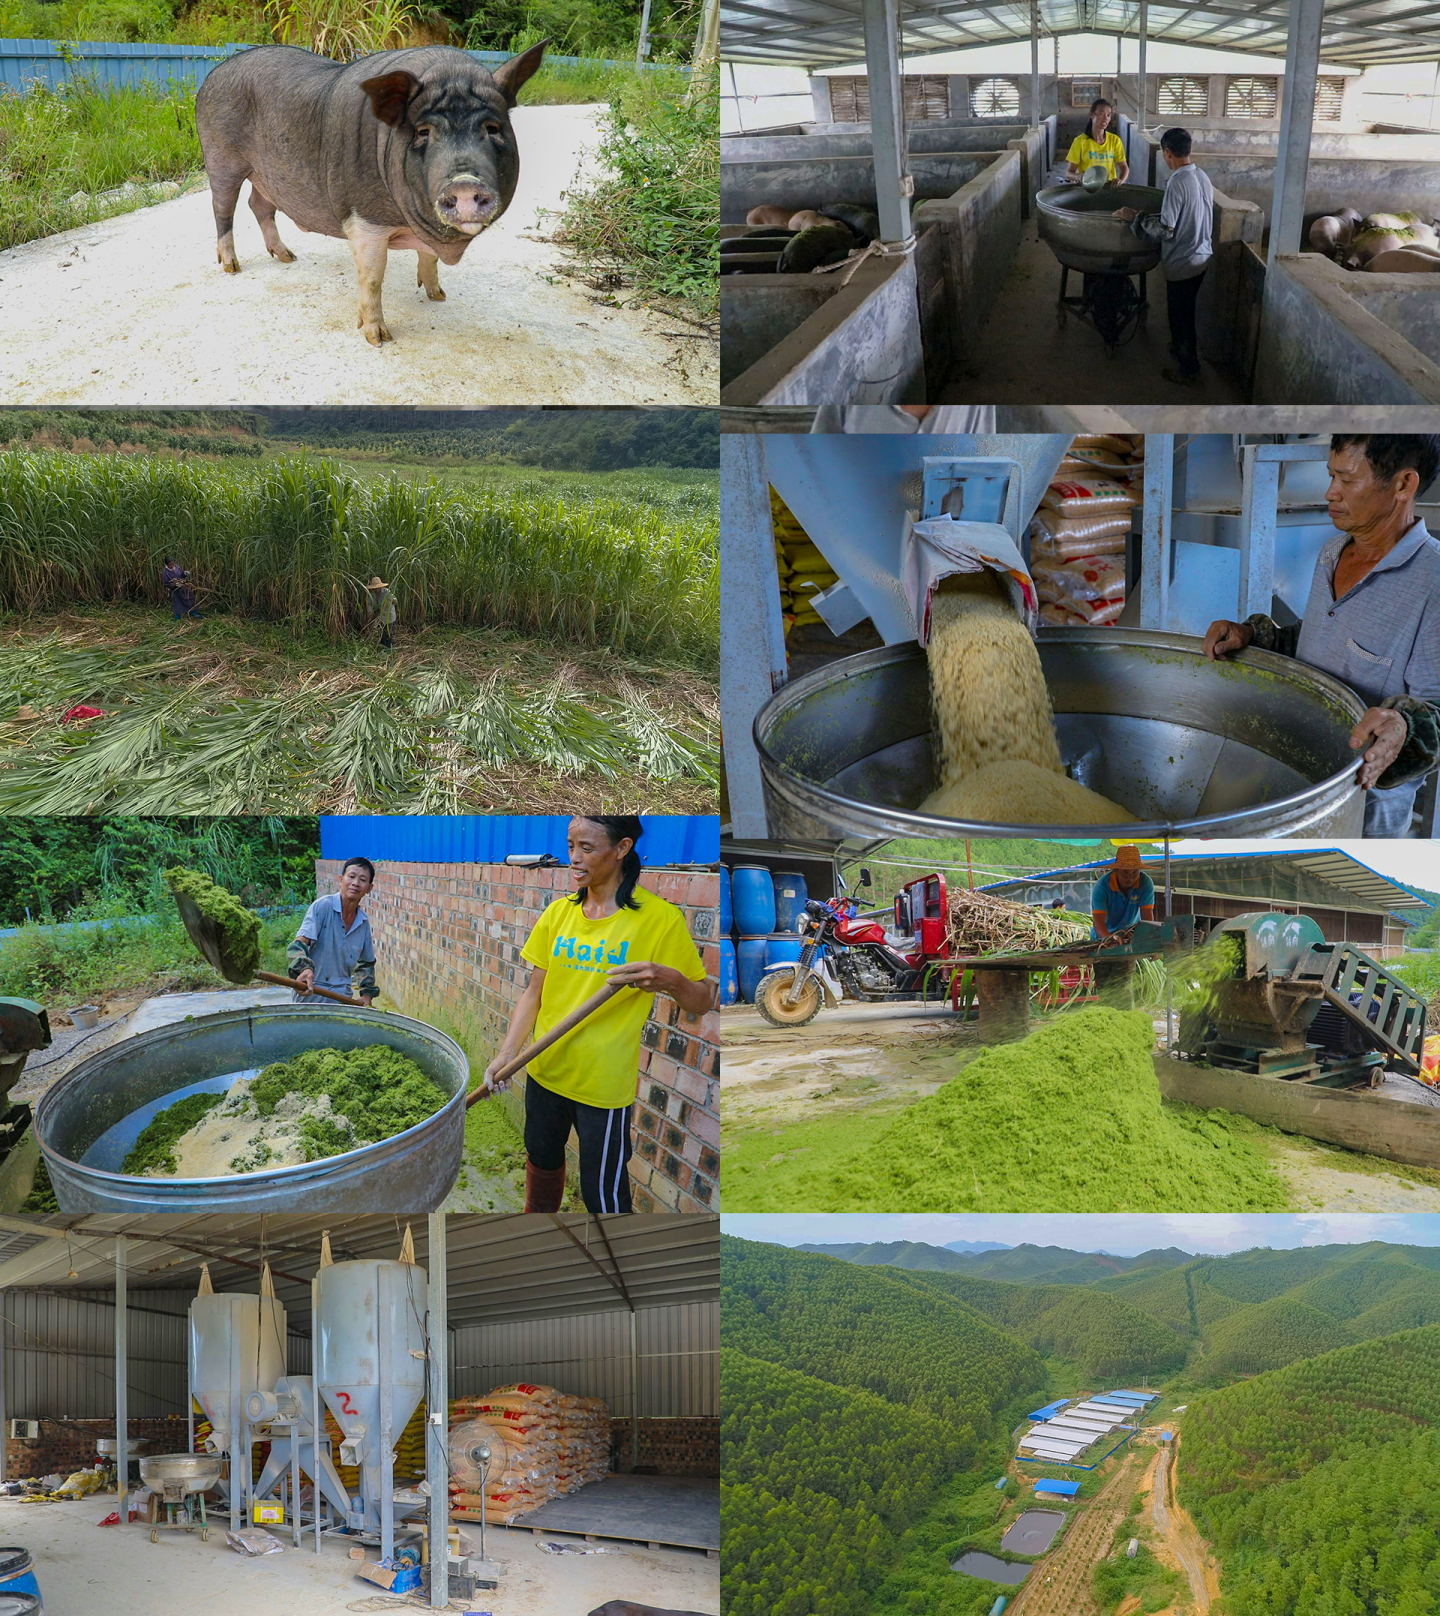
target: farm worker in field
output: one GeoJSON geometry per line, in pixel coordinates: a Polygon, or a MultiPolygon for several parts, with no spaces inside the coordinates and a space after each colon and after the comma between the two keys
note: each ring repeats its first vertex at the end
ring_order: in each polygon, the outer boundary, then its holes
{"type": "Polygon", "coordinates": [[[1113,867],[1098,879],[1091,890],[1092,938],[1101,939],[1131,926],[1140,919],[1153,922],[1155,893],[1152,879],[1143,871],[1139,851],[1135,845],[1118,846],[1113,867]]]}
{"type": "Polygon", "coordinates": [[[533,969],[499,1050],[484,1074],[486,1091],[506,1086],[493,1078],[532,1038],[539,1038],[608,983],[621,984],[621,991],[529,1063],[525,1094],[526,1212],[559,1210],[565,1187],[567,1145],[572,1131],[577,1135],[581,1198],[589,1212],[630,1212],[631,1109],[638,1093],[641,1038],[657,994],[669,995],[684,1011],[697,1016],[711,1009],[712,991],[681,909],[637,885],[642,867],[636,844],[645,832],[638,816],[582,816],[571,818],[567,833],[573,895],[555,898],[542,913],[520,953],[533,969]]]}
{"type": "Polygon", "coordinates": [[[1073,179],[1079,179],[1091,168],[1100,167],[1105,170],[1107,182],[1124,183],[1129,173],[1124,145],[1118,134],[1110,127],[1114,120],[1114,107],[1101,97],[1092,103],[1085,131],[1074,139],[1067,153],[1067,175],[1073,179]]]}
{"type": "Polygon", "coordinates": [[[373,576],[367,587],[368,604],[371,616],[378,621],[381,630],[380,643],[382,648],[391,649],[393,645],[391,630],[397,619],[397,612],[389,586],[377,576],[373,576]]]}
{"type": "Polygon", "coordinates": [[[1211,624],[1205,638],[1205,653],[1214,660],[1251,646],[1293,657],[1329,673],[1355,691],[1367,705],[1349,739],[1351,748],[1363,752],[1357,783],[1366,791],[1363,830],[1365,837],[1402,837],[1408,834],[1418,787],[1440,760],[1440,546],[1416,513],[1416,502],[1440,473],[1440,435],[1337,434],[1330,437],[1328,515],[1338,534],[1319,551],[1301,624],[1283,627],[1262,613],[1237,623],[1222,619],[1211,624]]]}
{"type": "Polygon", "coordinates": [[[1162,377],[1173,384],[1194,385],[1201,379],[1196,322],[1196,308],[1200,289],[1213,254],[1213,189],[1209,176],[1192,161],[1192,134],[1181,128],[1171,128],[1161,136],[1161,156],[1169,173],[1159,213],[1138,213],[1133,208],[1118,208],[1115,217],[1130,222],[1133,235],[1144,241],[1159,244],[1167,294],[1167,307],[1171,338],[1170,350],[1176,361],[1176,370],[1162,369],[1162,377]]]}
{"type": "Polygon", "coordinates": [[[186,583],[191,574],[171,557],[166,557],[162,571],[162,583],[169,593],[175,620],[179,620],[185,617],[199,618],[201,615],[196,608],[196,599],[193,589],[186,583]]]}
{"type": "Polygon", "coordinates": [[[367,1007],[379,993],[375,975],[375,955],[369,920],[360,905],[376,879],[373,863],[365,857],[351,857],[343,863],[338,893],[320,897],[309,907],[286,953],[290,976],[301,984],[304,991],[294,993],[294,1002],[322,1005],[334,1003],[308,991],[316,986],[357,998],[367,1007]]]}

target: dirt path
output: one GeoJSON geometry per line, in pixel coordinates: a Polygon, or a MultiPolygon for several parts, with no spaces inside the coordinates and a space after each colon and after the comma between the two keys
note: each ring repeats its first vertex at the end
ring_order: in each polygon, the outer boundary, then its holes
{"type": "Polygon", "coordinates": [[[672,316],[611,308],[563,275],[567,261],[536,211],[561,209],[561,196],[596,149],[600,108],[589,106],[519,107],[513,114],[521,155],[521,177],[514,201],[502,219],[471,246],[458,266],[440,270],[448,301],[431,304],[417,287],[414,253],[390,255],[383,302],[395,342],[372,348],[355,328],[355,272],[346,241],[301,233],[282,213],[278,227],[298,262],[286,266],[266,256],[255,218],[243,200],[234,220],[241,274],[225,275],[216,264],[211,200],[207,190],[0,252],[0,290],[7,339],[0,354],[0,394],[9,404],[122,404],[185,407],[274,403],[307,404],[714,404],[718,398],[718,359],[709,340],[674,339],[662,333],[687,329],[672,316]]]}
{"type": "Polygon", "coordinates": [[[1009,1616],[1098,1616],[1099,1608],[1092,1594],[1092,1576],[1095,1564],[1105,1556],[1127,1505],[1135,1467],[1129,1456],[1106,1485],[1070,1525],[1058,1547],[1037,1564],[1009,1608],[1009,1616]]]}
{"type": "Polygon", "coordinates": [[[1185,1574],[1198,1616],[1206,1616],[1212,1600],[1219,1598],[1218,1578],[1213,1568],[1208,1565],[1205,1547],[1193,1523],[1174,1498],[1174,1452],[1162,1449],[1156,1458],[1153,1474],[1152,1519],[1166,1547],[1185,1574]]]}

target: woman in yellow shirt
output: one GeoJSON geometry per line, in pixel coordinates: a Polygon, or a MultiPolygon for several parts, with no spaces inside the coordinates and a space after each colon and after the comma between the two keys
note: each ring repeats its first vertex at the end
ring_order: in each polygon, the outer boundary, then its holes
{"type": "Polygon", "coordinates": [[[564,1192],[566,1147],[572,1130],[578,1136],[581,1197],[590,1212],[631,1212],[629,1175],[631,1109],[638,1088],[641,1036],[657,992],[673,998],[683,1010],[698,1015],[711,1009],[712,993],[682,910],[637,885],[642,866],[635,844],[645,832],[639,816],[575,816],[567,828],[573,895],[554,900],[541,915],[520,953],[533,968],[498,1053],[485,1072],[485,1084],[534,1037],[541,1036],[607,983],[621,984],[622,990],[529,1064],[525,1096],[526,1212],[558,1211],[564,1192]]]}
{"type": "Polygon", "coordinates": [[[1072,179],[1079,179],[1089,169],[1096,166],[1104,168],[1109,182],[1124,183],[1129,173],[1123,142],[1110,128],[1114,115],[1113,105],[1102,98],[1092,102],[1086,131],[1074,139],[1067,155],[1067,172],[1072,179]]]}

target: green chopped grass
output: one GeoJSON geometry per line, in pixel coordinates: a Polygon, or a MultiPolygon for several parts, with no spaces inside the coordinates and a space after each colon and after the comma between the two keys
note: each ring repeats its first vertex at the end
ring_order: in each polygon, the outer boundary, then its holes
{"type": "Polygon", "coordinates": [[[179,1138],[224,1100],[225,1094],[221,1093],[191,1095],[160,1111],[141,1131],[122,1165],[122,1171],[131,1175],[159,1172],[173,1175],[178,1165],[174,1147],[179,1138]]]}
{"type": "Polygon", "coordinates": [[[216,929],[221,956],[223,975],[232,982],[246,985],[253,980],[261,958],[260,919],[244,907],[233,895],[202,872],[176,867],[166,871],[165,878],[173,894],[191,899],[203,918],[212,922],[216,929]]]}
{"type": "Polygon", "coordinates": [[[391,1137],[415,1125],[434,1113],[444,1101],[443,1091],[412,1061],[388,1045],[376,1044],[346,1051],[331,1048],[308,1051],[289,1061],[266,1066],[253,1081],[250,1094],[262,1116],[270,1116],[287,1095],[330,1096],[334,1117],[304,1119],[301,1130],[308,1161],[318,1160],[391,1137]],[[343,1116],[345,1127],[334,1118],[343,1116]]]}

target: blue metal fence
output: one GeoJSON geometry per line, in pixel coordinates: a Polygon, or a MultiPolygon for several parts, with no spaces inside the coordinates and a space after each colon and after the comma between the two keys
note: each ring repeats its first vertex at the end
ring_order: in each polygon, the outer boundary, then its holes
{"type": "MultiPolygon", "coordinates": [[[[364,856],[376,861],[423,863],[500,863],[509,854],[549,854],[567,860],[566,832],[570,816],[320,816],[320,857],[330,859],[364,856]]],[[[641,815],[645,833],[637,848],[646,866],[716,863],[719,856],[719,816],[641,815]]]]}
{"type": "MultiPolygon", "coordinates": [[[[0,39],[0,91],[23,93],[38,83],[57,89],[78,75],[92,80],[104,89],[135,88],[145,85],[166,89],[174,84],[196,89],[216,65],[250,45],[188,46],[150,43],[60,42],[49,40],[0,39]]],[[[545,63],[552,66],[635,67],[633,63],[612,60],[547,55],[545,63]]],[[[499,51],[469,51],[471,58],[487,64],[503,63],[515,53],[499,51]]],[[[643,63],[643,70],[664,70],[669,64],[643,63]]]]}

